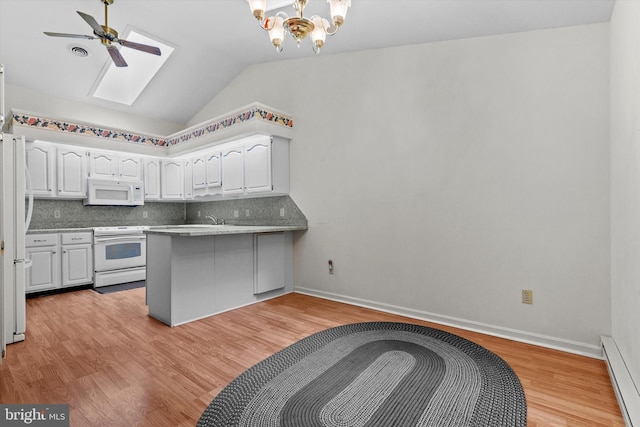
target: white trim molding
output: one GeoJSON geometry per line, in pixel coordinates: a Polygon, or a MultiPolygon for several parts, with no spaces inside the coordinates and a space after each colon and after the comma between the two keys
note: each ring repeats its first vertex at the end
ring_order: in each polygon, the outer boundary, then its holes
{"type": "Polygon", "coordinates": [[[602,349],[598,346],[555,337],[487,324],[398,306],[326,292],[305,288],[295,287],[294,292],[381,311],[448,326],[525,343],[598,359],[602,359],[602,349]]]}
{"type": "Polygon", "coordinates": [[[602,336],[601,339],[603,353],[607,366],[613,387],[627,427],[640,427],[640,392],[636,386],[624,360],[614,339],[608,336],[602,336]]]}

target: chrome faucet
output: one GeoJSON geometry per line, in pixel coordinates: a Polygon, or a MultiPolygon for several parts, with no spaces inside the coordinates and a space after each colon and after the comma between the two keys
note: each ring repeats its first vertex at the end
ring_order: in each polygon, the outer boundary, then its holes
{"type": "Polygon", "coordinates": [[[219,219],[216,217],[212,215],[205,216],[207,217],[205,218],[208,219],[212,221],[213,225],[224,225],[224,219],[219,219]]]}

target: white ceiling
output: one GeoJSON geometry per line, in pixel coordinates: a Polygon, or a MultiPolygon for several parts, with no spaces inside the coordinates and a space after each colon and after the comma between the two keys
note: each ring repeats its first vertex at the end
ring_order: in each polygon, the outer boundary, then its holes
{"type": "MultiPolygon", "coordinates": [[[[84,34],[91,34],[91,29],[75,11],[81,11],[93,16],[100,24],[104,24],[103,5],[100,0],[0,0],[0,63],[5,65],[5,83],[138,115],[184,124],[246,67],[252,64],[291,59],[314,55],[307,39],[299,49],[291,38],[286,41],[284,53],[277,54],[271,46],[267,33],[261,30],[251,14],[246,0],[117,0],[109,8],[109,25],[122,34],[128,25],[160,38],[176,46],[175,52],[135,103],[129,107],[94,98],[88,95],[98,75],[110,59],[98,40],[73,39],[46,37],[42,31],[84,34]],[[93,53],[87,59],[74,56],[66,49],[70,43],[82,45],[93,53]]],[[[361,50],[603,22],[610,19],[615,0],[353,0],[345,24],[335,36],[329,38],[320,55],[326,55],[361,50]]],[[[320,14],[328,18],[328,6],[325,0],[310,0],[304,16],[320,14]]],[[[128,49],[124,48],[120,51],[126,59],[128,49]]],[[[289,7],[286,12],[293,16],[293,8],[289,7]]]]}

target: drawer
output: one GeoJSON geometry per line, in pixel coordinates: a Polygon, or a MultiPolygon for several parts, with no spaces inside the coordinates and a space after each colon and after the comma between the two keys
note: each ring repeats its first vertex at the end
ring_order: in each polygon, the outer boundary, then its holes
{"type": "Polygon", "coordinates": [[[58,234],[27,234],[25,237],[25,246],[28,247],[54,246],[58,244],[58,234]]]}
{"type": "Polygon", "coordinates": [[[73,244],[77,244],[92,243],[92,232],[79,232],[77,233],[62,233],[61,236],[63,245],[73,244]]]}

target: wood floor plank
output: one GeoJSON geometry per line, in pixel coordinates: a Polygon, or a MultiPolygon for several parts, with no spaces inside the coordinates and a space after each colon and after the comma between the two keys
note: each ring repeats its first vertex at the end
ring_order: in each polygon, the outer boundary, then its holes
{"type": "Polygon", "coordinates": [[[462,336],[487,348],[502,357],[514,370],[523,384],[528,405],[528,426],[594,426],[623,427],[624,423],[603,361],[452,328],[299,294],[291,294],[174,328],[170,328],[148,316],[144,288],[109,294],[98,294],[91,289],[27,300],[27,341],[8,346],[7,356],[0,367],[0,403],[69,403],[71,426],[193,426],[202,412],[219,391],[246,369],[277,351],[313,333],[342,324],[370,321],[401,321],[435,327],[462,336]]]}

